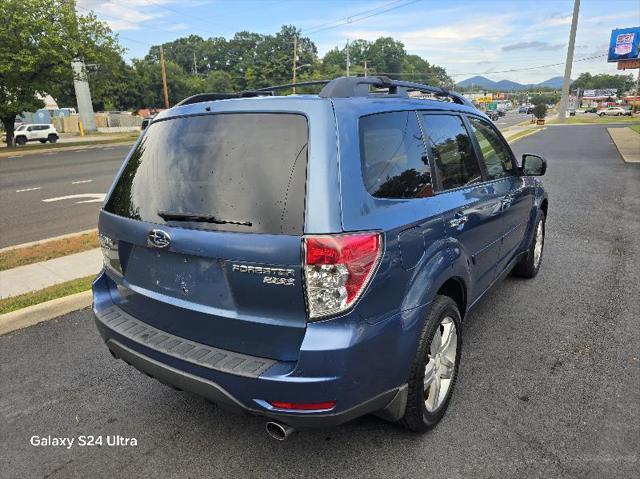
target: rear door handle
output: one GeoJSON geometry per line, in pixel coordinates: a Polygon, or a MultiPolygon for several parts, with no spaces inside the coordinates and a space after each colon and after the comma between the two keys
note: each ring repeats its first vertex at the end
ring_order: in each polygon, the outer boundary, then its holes
{"type": "Polygon", "coordinates": [[[450,227],[454,228],[458,228],[464,225],[468,220],[468,216],[461,212],[457,212],[455,216],[449,223],[450,227]]]}

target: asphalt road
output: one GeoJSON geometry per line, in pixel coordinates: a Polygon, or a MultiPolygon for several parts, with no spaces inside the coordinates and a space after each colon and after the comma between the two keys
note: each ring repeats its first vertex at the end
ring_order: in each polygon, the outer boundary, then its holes
{"type": "MultiPolygon", "coordinates": [[[[129,146],[103,147],[68,151],[57,151],[35,154],[21,154],[18,149],[14,157],[0,158],[0,222],[2,229],[0,236],[0,248],[95,228],[102,195],[106,192],[129,150],[129,146]],[[70,196],[86,194],[93,196],[56,199],[70,196]]],[[[526,115],[510,112],[496,122],[498,128],[503,129],[527,119],[526,115]]]]}
{"type": "Polygon", "coordinates": [[[623,165],[603,126],[557,126],[522,140],[515,145],[516,153],[535,152],[547,156],[549,167],[545,183],[551,195],[546,245],[541,272],[535,280],[508,278],[495,288],[465,323],[461,370],[452,403],[443,421],[429,434],[418,436],[374,417],[365,417],[335,429],[299,433],[282,444],[265,436],[263,419],[232,414],[192,395],[173,390],[112,359],[98,337],[87,309],[0,338],[0,430],[0,468],[3,477],[266,477],[364,477],[524,477],[565,478],[638,477],[640,435],[640,217],[640,165],[623,165]],[[67,449],[30,446],[30,436],[109,435],[137,438],[137,447],[76,447],[67,449]]]}
{"type": "Polygon", "coordinates": [[[2,228],[0,235],[0,248],[93,228],[97,226],[97,215],[105,193],[131,146],[106,146],[95,148],[61,151],[54,150],[46,153],[20,155],[16,151],[16,157],[0,158],[0,224],[2,228]],[[94,195],[76,197],[74,195],[94,195]]]}
{"type": "Polygon", "coordinates": [[[524,114],[518,113],[517,110],[512,110],[507,112],[506,112],[505,116],[501,117],[494,121],[495,125],[501,130],[503,130],[507,128],[523,121],[531,119],[531,115],[524,114]]]}

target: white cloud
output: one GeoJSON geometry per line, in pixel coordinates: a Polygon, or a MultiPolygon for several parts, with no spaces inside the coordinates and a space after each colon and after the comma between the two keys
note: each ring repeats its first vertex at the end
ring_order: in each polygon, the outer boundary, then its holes
{"type": "Polygon", "coordinates": [[[161,5],[171,3],[171,1],[165,0],[154,0],[154,5],[144,0],[130,0],[120,3],[121,0],[116,1],[88,0],[78,0],[77,6],[81,15],[87,14],[89,10],[93,10],[98,17],[109,25],[112,30],[116,31],[133,30],[137,30],[145,27],[145,22],[164,17],[171,12],[161,9],[161,5]]]}

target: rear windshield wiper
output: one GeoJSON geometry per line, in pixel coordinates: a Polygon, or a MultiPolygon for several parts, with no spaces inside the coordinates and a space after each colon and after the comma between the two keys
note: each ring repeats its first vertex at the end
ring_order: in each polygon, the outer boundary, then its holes
{"type": "Polygon", "coordinates": [[[221,224],[231,224],[251,227],[253,222],[245,221],[240,221],[220,219],[215,217],[216,216],[191,213],[176,212],[166,211],[158,211],[157,215],[166,221],[176,221],[195,222],[221,224]]]}

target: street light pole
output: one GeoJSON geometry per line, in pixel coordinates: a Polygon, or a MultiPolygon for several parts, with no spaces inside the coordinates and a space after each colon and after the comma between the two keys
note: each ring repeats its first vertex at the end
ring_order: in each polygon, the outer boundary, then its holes
{"type": "Polygon", "coordinates": [[[349,72],[350,64],[349,42],[347,39],[346,48],[346,76],[348,77],[350,76],[349,72]]]}
{"type": "Polygon", "coordinates": [[[159,48],[160,56],[161,69],[163,85],[163,92],[165,108],[168,109],[169,107],[169,103],[167,83],[165,65],[162,44],[159,48]]]}
{"type": "MultiPolygon", "coordinates": [[[[293,64],[293,82],[291,83],[295,84],[296,82],[297,62],[297,36],[295,36],[294,39],[294,43],[293,64]]],[[[297,87],[293,86],[292,91],[293,94],[296,94],[296,88],[297,87]]]]}
{"type": "Polygon", "coordinates": [[[574,4],[573,15],[568,46],[562,90],[562,94],[559,107],[558,117],[561,122],[566,119],[566,113],[569,97],[570,80],[573,60],[578,19],[579,12],[580,0],[574,0],[574,4]]]}

